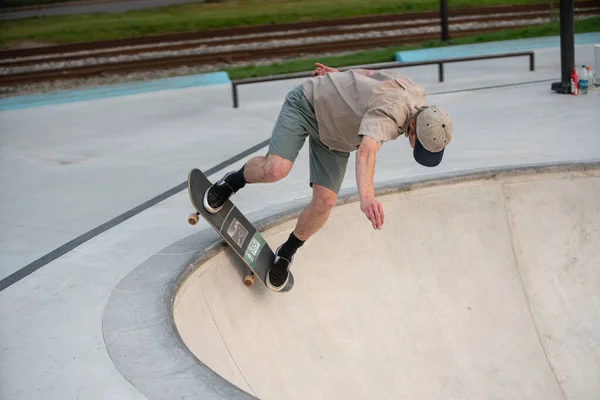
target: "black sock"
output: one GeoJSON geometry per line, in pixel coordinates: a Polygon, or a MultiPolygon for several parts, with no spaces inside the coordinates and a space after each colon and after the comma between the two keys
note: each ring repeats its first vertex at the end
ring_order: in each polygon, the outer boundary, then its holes
{"type": "Polygon", "coordinates": [[[296,237],[292,231],[287,241],[283,244],[278,253],[279,256],[285,258],[289,260],[304,243],[304,242],[296,237]]]}
{"type": "Polygon", "coordinates": [[[244,177],[244,170],[245,164],[241,169],[233,173],[226,178],[225,181],[233,188],[234,192],[236,192],[244,187],[247,183],[244,177]]]}

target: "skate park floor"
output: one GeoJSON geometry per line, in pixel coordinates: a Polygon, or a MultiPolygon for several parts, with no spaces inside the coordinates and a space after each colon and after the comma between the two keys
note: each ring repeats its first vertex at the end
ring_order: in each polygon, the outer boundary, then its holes
{"type": "MultiPolygon", "coordinates": [[[[493,398],[498,392],[507,397],[589,399],[600,393],[599,290],[598,243],[600,134],[599,91],[578,97],[558,95],[549,88],[560,76],[560,49],[536,49],[536,71],[530,72],[525,58],[447,64],[445,83],[438,83],[436,65],[400,69],[427,89],[429,103],[442,105],[453,117],[455,135],[439,168],[428,169],[415,164],[405,137],[385,145],[378,156],[374,181],[382,189],[387,221],[382,231],[374,232],[354,202],[339,205],[329,224],[295,261],[296,288],[286,296],[243,286],[228,255],[208,225],[188,226],[186,217],[192,210],[186,190],[180,190],[190,168],[211,170],[211,181],[267,150],[265,146],[286,92],[302,81],[292,80],[240,87],[240,108],[232,109],[229,85],[206,86],[12,110],[0,111],[0,278],[4,284],[0,293],[1,338],[0,398],[16,399],[266,398],[304,398],[326,393],[327,398],[394,398],[393,393],[408,398],[493,398]],[[215,359],[201,363],[193,356],[204,347],[188,337],[192,331],[212,345],[215,359]],[[375,273],[350,268],[354,259],[363,266],[370,259],[365,248],[372,248],[375,273]],[[375,378],[365,372],[390,364],[394,370],[375,378]],[[438,183],[409,190],[402,189],[425,180],[438,183]],[[275,357],[261,369],[253,369],[266,355],[275,357]],[[338,385],[320,392],[325,377],[338,385]],[[303,341],[283,339],[304,332],[303,341]],[[211,331],[197,327],[207,317],[211,331]],[[440,245],[429,252],[426,238],[440,245]],[[385,382],[391,392],[376,392],[385,382]],[[262,344],[274,333],[279,339],[262,344]],[[288,318],[269,318],[280,312],[288,318]]],[[[273,184],[247,187],[235,196],[235,204],[255,221],[286,215],[292,205],[304,205],[309,195],[307,145],[287,179],[273,184]]],[[[280,242],[293,224],[292,217],[280,225],[270,222],[269,241],[280,242]]],[[[593,62],[593,45],[576,46],[577,64],[593,62]]],[[[349,197],[355,189],[353,155],[342,188],[349,197]]]]}

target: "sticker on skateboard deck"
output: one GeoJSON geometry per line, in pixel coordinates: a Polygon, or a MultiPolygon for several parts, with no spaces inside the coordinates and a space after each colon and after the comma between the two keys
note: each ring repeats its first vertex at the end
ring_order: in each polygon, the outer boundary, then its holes
{"type": "MultiPolygon", "coordinates": [[[[219,212],[213,214],[207,211],[203,205],[204,193],[212,184],[204,174],[198,169],[192,169],[188,176],[188,190],[191,202],[197,212],[188,216],[188,222],[192,225],[197,224],[200,214],[212,226],[234,251],[239,258],[244,262],[251,272],[244,277],[244,285],[253,286],[255,276],[266,286],[266,275],[276,257],[264,238],[231,201],[227,200],[219,212]]],[[[290,271],[290,278],[288,283],[282,291],[289,291],[293,286],[293,276],[290,271]]]]}

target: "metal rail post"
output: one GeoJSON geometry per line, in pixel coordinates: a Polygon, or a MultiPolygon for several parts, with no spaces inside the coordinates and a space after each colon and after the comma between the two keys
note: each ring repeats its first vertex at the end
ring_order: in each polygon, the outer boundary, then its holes
{"type": "Polygon", "coordinates": [[[448,5],[447,0],[440,0],[440,7],[441,29],[441,39],[442,43],[443,43],[447,42],[449,38],[448,31],[448,5]]]}
{"type": "Polygon", "coordinates": [[[529,54],[530,67],[530,71],[534,71],[535,69],[535,65],[534,54],[533,52],[529,54]]]}
{"type": "Polygon", "coordinates": [[[552,82],[551,89],[559,93],[566,94],[570,93],[570,77],[571,71],[575,64],[574,55],[574,0],[560,0],[560,32],[561,54],[561,82],[552,82]]]}
{"type": "Polygon", "coordinates": [[[232,90],[233,106],[234,108],[238,108],[238,96],[237,83],[234,81],[231,82],[232,86],[232,90]]]}

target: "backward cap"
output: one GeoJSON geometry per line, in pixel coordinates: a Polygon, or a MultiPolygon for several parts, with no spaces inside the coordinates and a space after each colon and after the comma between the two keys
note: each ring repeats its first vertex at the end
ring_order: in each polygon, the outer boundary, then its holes
{"type": "Polygon", "coordinates": [[[438,106],[429,106],[418,114],[416,126],[417,130],[416,134],[418,139],[426,150],[436,153],[441,151],[448,145],[452,138],[452,121],[447,112],[438,106]]]}

